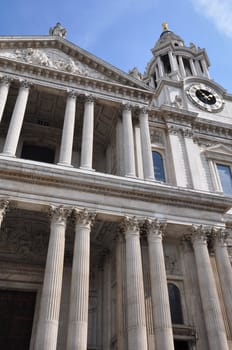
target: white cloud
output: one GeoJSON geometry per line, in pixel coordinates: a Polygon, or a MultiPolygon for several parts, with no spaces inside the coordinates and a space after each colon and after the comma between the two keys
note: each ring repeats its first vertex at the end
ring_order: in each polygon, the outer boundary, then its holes
{"type": "Polygon", "coordinates": [[[194,7],[197,11],[198,12],[211,20],[220,32],[222,32],[227,35],[227,36],[232,37],[232,1],[230,0],[191,0],[192,3],[194,7]]]}

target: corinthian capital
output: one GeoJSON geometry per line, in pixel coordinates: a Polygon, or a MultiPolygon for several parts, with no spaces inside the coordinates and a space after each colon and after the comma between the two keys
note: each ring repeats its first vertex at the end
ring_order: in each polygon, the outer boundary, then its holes
{"type": "Polygon", "coordinates": [[[72,209],[70,208],[65,208],[65,207],[61,205],[57,207],[52,205],[51,205],[49,209],[49,215],[51,219],[56,221],[59,222],[66,222],[67,219],[70,215],[72,211],[72,209]]]}
{"type": "Polygon", "coordinates": [[[137,218],[135,216],[131,217],[125,216],[122,221],[120,226],[122,231],[123,231],[126,236],[128,233],[131,234],[139,235],[139,222],[137,218]]]}
{"type": "Polygon", "coordinates": [[[1,223],[5,215],[9,205],[9,201],[4,199],[0,201],[0,226],[1,224],[1,223]]]}
{"type": "Polygon", "coordinates": [[[89,212],[86,208],[82,209],[74,208],[73,211],[73,215],[75,219],[76,224],[84,225],[88,226],[92,226],[94,220],[96,216],[96,213],[92,212],[89,212]]]}
{"type": "Polygon", "coordinates": [[[161,240],[164,235],[166,227],[167,226],[166,221],[163,220],[146,218],[145,223],[145,227],[147,228],[148,236],[149,237],[160,238],[161,240]]]}
{"type": "Polygon", "coordinates": [[[229,235],[229,231],[224,228],[222,228],[214,226],[211,229],[211,236],[215,243],[217,242],[223,244],[221,245],[225,245],[226,244],[226,240],[229,235]]]}
{"type": "Polygon", "coordinates": [[[192,225],[190,239],[193,244],[197,242],[200,243],[206,244],[210,231],[209,227],[201,225],[192,225]]]}

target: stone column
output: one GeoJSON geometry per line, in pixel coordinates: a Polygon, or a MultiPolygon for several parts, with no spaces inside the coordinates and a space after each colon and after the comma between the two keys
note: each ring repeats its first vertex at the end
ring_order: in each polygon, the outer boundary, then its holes
{"type": "Polygon", "coordinates": [[[208,229],[201,226],[192,226],[192,242],[194,250],[197,272],[204,316],[210,350],[228,350],[228,345],[226,335],[225,328],[221,311],[215,282],[208,251],[207,246],[207,235],[208,229]]]}
{"type": "Polygon", "coordinates": [[[128,104],[123,107],[122,115],[123,123],[123,136],[124,154],[124,158],[125,176],[131,177],[135,177],[136,176],[135,167],[135,162],[134,141],[133,132],[132,119],[132,115],[131,108],[128,104]]]}
{"type": "Polygon", "coordinates": [[[15,156],[16,151],[22,126],[25,112],[29,94],[30,88],[30,83],[26,81],[25,81],[21,83],[18,94],[16,102],[11,119],[6,139],[3,151],[3,154],[10,156],[15,156]]]}
{"type": "Polygon", "coordinates": [[[9,201],[8,200],[4,200],[4,199],[0,201],[0,227],[1,229],[1,225],[4,217],[6,213],[7,209],[9,205],[9,201]]]}
{"type": "Polygon", "coordinates": [[[72,156],[73,141],[74,131],[75,122],[76,104],[76,95],[72,90],[68,95],[66,105],[63,128],[61,145],[60,152],[59,164],[62,165],[71,166],[72,156]]]}
{"type": "Polygon", "coordinates": [[[51,229],[46,263],[40,307],[40,311],[36,341],[35,350],[56,350],[58,329],[59,315],[62,285],[63,265],[64,260],[65,238],[65,231],[67,218],[71,211],[61,206],[59,207],[50,207],[51,223],[51,229]]]}
{"type": "Polygon", "coordinates": [[[93,146],[94,124],[94,101],[93,96],[88,96],[86,99],[84,107],[83,129],[82,134],[81,158],[81,162],[80,167],[81,169],[92,170],[93,146]]]}
{"type": "Polygon", "coordinates": [[[146,219],[147,232],[149,256],[150,274],[151,283],[152,305],[153,318],[155,339],[155,348],[165,350],[174,350],[174,346],[173,337],[171,315],[170,310],[168,290],[167,285],[167,280],[162,241],[162,236],[166,225],[158,220],[154,220],[146,219]]]}
{"type": "Polygon", "coordinates": [[[171,69],[172,74],[175,70],[175,64],[173,56],[173,54],[170,50],[168,53],[171,69]]]}
{"type": "Polygon", "coordinates": [[[163,63],[162,62],[160,56],[158,56],[157,61],[159,73],[159,77],[162,78],[164,75],[163,63]]]}
{"type": "Polygon", "coordinates": [[[178,56],[179,65],[180,69],[180,74],[181,72],[182,77],[186,77],[186,73],[185,68],[183,63],[183,59],[182,56],[178,56]]]}
{"type": "Polygon", "coordinates": [[[195,77],[197,74],[196,68],[194,63],[193,59],[190,59],[190,64],[192,72],[192,73],[195,77]]]}
{"type": "Polygon", "coordinates": [[[204,59],[203,60],[202,58],[201,63],[203,70],[205,76],[210,79],[208,68],[204,59]]]}
{"type": "Polygon", "coordinates": [[[227,236],[227,232],[222,229],[214,227],[212,230],[212,234],[214,238],[214,245],[217,267],[221,284],[222,291],[224,299],[225,307],[229,325],[232,334],[232,269],[228,252],[226,240],[227,236]]]}
{"type": "Polygon", "coordinates": [[[135,217],[125,217],[121,227],[125,231],[126,247],[126,267],[127,289],[127,305],[128,327],[128,350],[147,350],[147,334],[146,330],[145,307],[143,277],[141,253],[139,228],[138,221],[135,217]]]}
{"type": "Polygon", "coordinates": [[[68,329],[67,350],[86,350],[87,348],[88,315],[89,285],[90,255],[90,232],[92,223],[95,217],[95,213],[89,213],[86,209],[80,210],[76,208],[74,212],[76,222],[75,227],[75,237],[73,259],[70,299],[69,320],[68,329]]]}
{"type": "Polygon", "coordinates": [[[5,77],[1,78],[0,87],[0,123],[3,115],[3,114],[6,103],[9,90],[10,84],[10,80],[7,76],[3,76],[5,77]]]}
{"type": "Polygon", "coordinates": [[[154,171],[152,155],[151,143],[150,134],[149,128],[148,113],[144,108],[141,112],[140,110],[139,118],[140,128],[141,142],[142,154],[143,168],[144,178],[148,180],[154,180],[154,171]]]}

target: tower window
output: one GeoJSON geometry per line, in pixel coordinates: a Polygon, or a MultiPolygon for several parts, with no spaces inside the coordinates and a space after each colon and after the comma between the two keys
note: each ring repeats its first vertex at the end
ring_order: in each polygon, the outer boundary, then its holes
{"type": "Polygon", "coordinates": [[[168,290],[170,307],[171,315],[171,319],[173,324],[183,324],[183,319],[182,312],[181,301],[180,292],[176,285],[175,285],[172,283],[168,283],[168,290]]]}
{"type": "Polygon", "coordinates": [[[164,164],[162,155],[158,152],[157,151],[153,151],[152,154],[153,158],[153,162],[155,178],[156,180],[165,182],[166,181],[165,177],[164,164]]]}
{"type": "Polygon", "coordinates": [[[171,67],[169,58],[168,54],[161,56],[161,58],[164,68],[165,73],[167,74],[171,73],[171,67]]]}
{"type": "Polygon", "coordinates": [[[226,195],[232,195],[232,176],[231,169],[229,165],[221,164],[217,163],[216,165],[220,180],[223,191],[226,195]]]}

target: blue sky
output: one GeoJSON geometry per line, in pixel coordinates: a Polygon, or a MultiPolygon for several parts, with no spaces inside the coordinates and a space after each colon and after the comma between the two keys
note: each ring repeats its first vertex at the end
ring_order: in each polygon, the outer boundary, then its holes
{"type": "Polygon", "coordinates": [[[2,0],[0,6],[0,35],[46,35],[50,27],[59,21],[68,30],[67,39],[126,72],[135,66],[143,73],[151,56],[150,50],[154,45],[162,30],[161,24],[164,20],[169,23],[169,28],[182,37],[188,46],[191,41],[198,46],[206,48],[211,64],[210,73],[212,78],[220,84],[227,90],[232,93],[232,0],[107,0],[56,0],[42,0],[38,1],[28,0],[2,0]]]}

